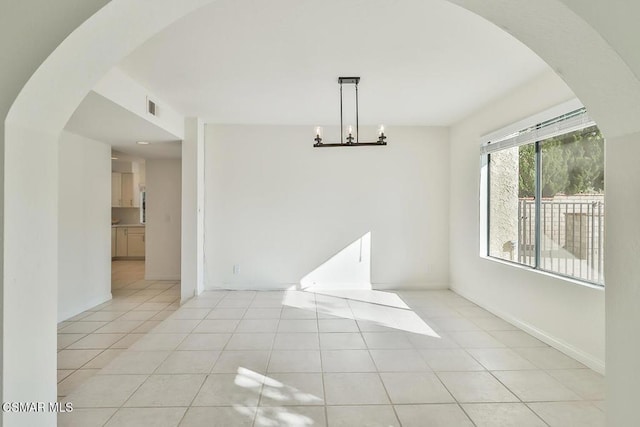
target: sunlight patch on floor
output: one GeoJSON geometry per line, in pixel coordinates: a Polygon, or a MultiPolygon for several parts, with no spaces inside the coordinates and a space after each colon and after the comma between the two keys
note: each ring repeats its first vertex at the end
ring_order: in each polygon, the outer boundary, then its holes
{"type": "MultiPolygon", "coordinates": [[[[324,410],[322,406],[324,402],[323,398],[288,385],[278,380],[243,367],[239,367],[234,383],[239,387],[259,393],[261,402],[268,402],[267,406],[257,408],[256,416],[254,425],[267,426],[311,426],[315,424],[314,419],[302,412],[310,410],[308,406],[313,406],[313,409],[324,410]]],[[[254,408],[235,404],[234,409],[241,414],[252,416],[254,408]]]]}
{"type": "Polygon", "coordinates": [[[341,318],[371,322],[381,326],[399,330],[438,338],[440,337],[423,319],[410,309],[397,294],[390,292],[356,289],[358,290],[335,290],[318,293],[301,290],[287,290],[281,305],[302,309],[317,311],[317,313],[341,318]]]}
{"type": "Polygon", "coordinates": [[[411,309],[396,293],[380,291],[369,289],[334,289],[332,290],[320,290],[312,291],[319,295],[329,296],[351,300],[366,302],[381,305],[404,309],[411,309]]]}

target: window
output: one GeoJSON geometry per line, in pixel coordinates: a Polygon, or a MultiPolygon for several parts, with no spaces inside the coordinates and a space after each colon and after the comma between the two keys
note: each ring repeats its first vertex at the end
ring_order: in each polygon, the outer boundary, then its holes
{"type": "Polygon", "coordinates": [[[603,285],[604,209],[604,138],[584,109],[584,107],[551,119],[535,123],[511,134],[491,138],[482,147],[484,200],[486,204],[486,250],[485,255],[583,281],[603,285]]]}

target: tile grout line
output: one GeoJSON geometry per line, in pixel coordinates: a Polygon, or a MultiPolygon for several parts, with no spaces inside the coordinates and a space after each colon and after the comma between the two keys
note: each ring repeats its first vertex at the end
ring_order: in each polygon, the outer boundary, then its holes
{"type": "Polygon", "coordinates": [[[325,417],[325,423],[328,427],[329,423],[328,406],[326,390],[324,372],[324,365],[322,355],[322,348],[320,340],[320,319],[318,311],[317,302],[317,294],[312,292],[313,297],[315,314],[317,329],[318,350],[320,358],[320,376],[322,384],[323,394],[323,410],[325,417]]]}
{"type": "MultiPolygon", "coordinates": [[[[187,414],[192,407],[195,400],[201,391],[204,385],[209,377],[210,372],[205,374],[204,378],[190,402],[186,408],[182,416],[178,422],[177,426],[180,426],[184,420],[187,414]]],[[[192,330],[192,332],[188,333],[182,341],[177,346],[175,351],[178,351],[178,347],[190,336],[191,336],[193,331],[201,322],[199,322],[192,330]]],[[[211,312],[214,308],[211,308],[208,313],[204,316],[202,320],[206,319],[206,318],[211,312]]],[[[216,359],[209,370],[210,371],[218,360],[216,359]]],[[[221,357],[219,354],[217,358],[221,357]]],[[[161,366],[160,364],[156,370],[161,366]]]]}
{"type": "MultiPolygon", "coordinates": [[[[437,372],[433,370],[430,364],[425,359],[425,362],[432,370],[434,376],[451,397],[454,401],[456,405],[463,413],[472,424],[474,426],[478,426],[474,421],[469,415],[462,405],[451,391],[446,385],[440,377],[437,372]]],[[[463,351],[467,354],[466,350],[461,347],[463,351]]],[[[424,358],[424,356],[419,352],[420,355],[424,358]]],[[[456,344],[461,345],[457,341],[456,344]]],[[[455,343],[455,341],[452,337],[451,339],[453,339],[455,343]]]]}
{"type": "Polygon", "coordinates": [[[376,369],[376,373],[386,395],[397,422],[401,426],[400,418],[394,403],[391,398],[386,386],[383,380],[377,365],[371,353],[371,349],[361,333],[363,333],[360,325],[357,321],[354,313],[350,303],[347,302],[349,309],[358,329],[360,335],[365,345],[368,354],[373,364],[376,369]]]}
{"type": "MultiPolygon", "coordinates": [[[[135,394],[149,379],[157,369],[160,365],[157,366],[152,373],[148,374],[142,374],[147,376],[136,388],[114,412],[107,420],[103,426],[107,425],[112,418],[122,409],[125,408],[126,403],[132,398],[135,394]]],[[[127,348],[122,351],[128,351],[126,350],[135,351],[127,348]]],[[[130,374],[133,375],[141,375],[139,374],[130,374]]],[[[168,358],[169,354],[164,358],[168,358]]],[[[144,335],[146,335],[150,332],[148,332],[144,335]]],[[[134,309],[130,310],[133,311],[134,309]]]]}
{"type": "MultiPolygon", "coordinates": [[[[259,415],[260,410],[263,397],[263,393],[265,385],[265,380],[264,380],[267,376],[272,355],[275,344],[275,340],[281,319],[281,315],[277,320],[276,331],[272,340],[265,367],[262,381],[258,394],[258,398],[256,404],[256,408],[252,422],[252,426],[255,426],[257,420],[259,415]]],[[[245,315],[251,305],[250,303],[245,312],[245,315]]],[[[252,301],[252,303],[255,299],[255,295],[252,301]]]]}
{"type": "MultiPolygon", "coordinates": [[[[542,421],[545,425],[550,426],[550,425],[547,421],[543,419],[541,415],[530,406],[527,402],[523,402],[523,403],[527,409],[528,408],[536,417],[542,421]]],[[[540,402],[535,402],[538,403],[540,402]]]]}

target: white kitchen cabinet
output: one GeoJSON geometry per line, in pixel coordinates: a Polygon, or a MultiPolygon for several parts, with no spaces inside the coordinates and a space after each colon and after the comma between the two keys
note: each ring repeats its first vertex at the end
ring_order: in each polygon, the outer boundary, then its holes
{"type": "Polygon", "coordinates": [[[112,207],[139,207],[139,201],[137,185],[138,180],[135,177],[133,173],[112,172],[112,207]]]}
{"type": "MultiPolygon", "coordinates": [[[[112,241],[112,256],[119,258],[145,258],[145,227],[115,227],[115,256],[114,253],[114,244],[112,241]]],[[[112,231],[112,237],[114,232],[112,231]]]]}
{"type": "Polygon", "coordinates": [[[128,248],[127,237],[127,228],[119,227],[116,233],[116,257],[127,257],[128,253],[127,246],[128,248]]]}
{"type": "Polygon", "coordinates": [[[122,174],[117,172],[112,172],[111,182],[112,192],[112,196],[111,207],[120,207],[121,203],[122,195],[121,196],[122,188],[122,174]]]}
{"type": "Polygon", "coordinates": [[[134,182],[132,173],[122,173],[122,179],[121,192],[122,198],[121,207],[134,207],[134,193],[133,182],[134,182]]]}
{"type": "Polygon", "coordinates": [[[145,257],[145,232],[144,228],[128,228],[127,238],[128,252],[127,256],[132,257],[145,257]]]}
{"type": "Polygon", "coordinates": [[[116,229],[112,227],[111,238],[111,256],[112,258],[116,256],[116,229]]]}

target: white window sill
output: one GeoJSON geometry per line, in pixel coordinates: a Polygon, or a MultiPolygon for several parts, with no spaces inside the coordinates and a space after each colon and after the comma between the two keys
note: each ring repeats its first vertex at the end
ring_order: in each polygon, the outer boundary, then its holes
{"type": "Polygon", "coordinates": [[[486,255],[480,255],[480,258],[501,264],[516,268],[521,270],[543,275],[549,277],[570,283],[591,288],[597,290],[604,291],[606,285],[602,285],[558,274],[544,270],[536,269],[526,265],[517,263],[486,255]]]}

